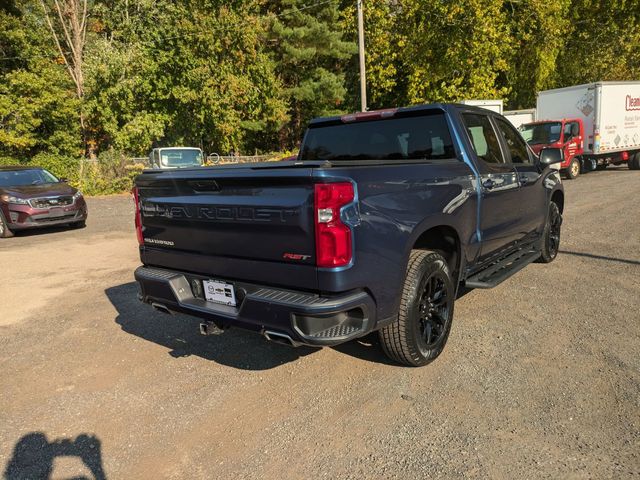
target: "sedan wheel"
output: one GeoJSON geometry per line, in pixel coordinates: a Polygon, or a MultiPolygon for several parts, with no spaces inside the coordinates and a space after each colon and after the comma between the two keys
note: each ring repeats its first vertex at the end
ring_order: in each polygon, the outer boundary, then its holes
{"type": "Polygon", "coordinates": [[[0,238],[8,238],[13,237],[13,233],[9,228],[1,212],[0,214],[0,238]]]}

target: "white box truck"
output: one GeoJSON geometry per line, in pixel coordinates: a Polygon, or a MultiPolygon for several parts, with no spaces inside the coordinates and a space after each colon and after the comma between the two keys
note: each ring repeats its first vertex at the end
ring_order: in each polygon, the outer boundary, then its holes
{"type": "Polygon", "coordinates": [[[503,110],[503,99],[483,100],[471,99],[469,100],[464,100],[460,101],[461,104],[481,107],[492,111],[497,113],[502,114],[503,110]]]}
{"type": "Polygon", "coordinates": [[[515,128],[519,128],[521,125],[532,122],[536,120],[536,109],[534,108],[532,109],[510,110],[503,112],[503,116],[509,120],[515,128]]]}
{"type": "Polygon", "coordinates": [[[599,82],[539,92],[537,99],[537,121],[521,125],[521,132],[535,152],[547,146],[565,149],[565,161],[560,165],[569,178],[575,178],[581,172],[605,168],[611,164],[617,165],[627,162],[630,169],[640,169],[640,81],[614,82],[599,82]]]}

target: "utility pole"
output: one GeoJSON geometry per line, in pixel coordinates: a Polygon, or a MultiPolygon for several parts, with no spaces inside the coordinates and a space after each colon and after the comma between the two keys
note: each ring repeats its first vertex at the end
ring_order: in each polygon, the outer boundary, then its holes
{"type": "Polygon", "coordinates": [[[363,0],[357,0],[358,28],[359,50],[360,79],[361,109],[363,112],[367,110],[366,81],[365,53],[364,36],[364,27],[363,4],[363,0]]]}

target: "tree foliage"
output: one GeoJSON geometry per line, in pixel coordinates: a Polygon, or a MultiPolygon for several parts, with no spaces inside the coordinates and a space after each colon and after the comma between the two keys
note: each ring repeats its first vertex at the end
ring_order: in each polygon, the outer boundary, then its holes
{"type": "Polygon", "coordinates": [[[636,0],[572,0],[566,34],[566,40],[558,58],[555,83],[562,85],[570,85],[574,83],[582,83],[600,80],[638,80],[640,76],[640,3],[636,0]]]}
{"type": "MultiPolygon", "coordinates": [[[[311,117],[356,110],[360,103],[355,0],[5,0],[0,6],[0,156],[25,161],[38,158],[56,165],[51,158],[93,156],[109,159],[145,155],[153,146],[172,145],[200,146],[207,152],[261,152],[294,148],[311,117]]],[[[538,90],[598,80],[627,80],[640,78],[640,9],[636,0],[375,0],[364,0],[369,106],[375,108],[469,98],[504,98],[510,108],[533,108],[538,90]]]]}
{"type": "Polygon", "coordinates": [[[336,2],[329,2],[312,9],[306,8],[306,0],[275,0],[268,5],[268,12],[271,52],[275,70],[282,87],[281,96],[287,106],[288,123],[284,127],[281,133],[281,147],[286,148],[295,143],[305,123],[315,116],[328,115],[342,111],[346,94],[344,70],[348,60],[356,54],[357,48],[354,43],[343,39],[343,33],[339,28],[340,12],[336,2]]]}
{"type": "Polygon", "coordinates": [[[567,34],[570,23],[569,15],[571,4],[570,0],[556,0],[552,2],[545,0],[515,0],[505,2],[503,9],[511,20],[511,27],[509,59],[509,67],[506,74],[506,84],[510,87],[509,104],[513,109],[535,107],[536,92],[555,87],[558,58],[568,41],[567,34]]]}
{"type": "Polygon", "coordinates": [[[499,81],[499,76],[508,69],[509,27],[500,3],[483,0],[462,0],[455,2],[443,2],[439,0],[417,0],[407,4],[406,13],[411,20],[405,60],[408,64],[409,77],[407,89],[408,103],[422,103],[428,101],[455,101],[467,98],[503,98],[510,89],[499,81]]]}
{"type": "Polygon", "coordinates": [[[74,87],[49,41],[48,32],[34,13],[38,5],[27,3],[22,6],[9,1],[0,11],[0,155],[12,156],[18,159],[26,159],[41,151],[77,156],[81,155],[81,132],[77,121],[80,103],[74,94],[74,87]]]}

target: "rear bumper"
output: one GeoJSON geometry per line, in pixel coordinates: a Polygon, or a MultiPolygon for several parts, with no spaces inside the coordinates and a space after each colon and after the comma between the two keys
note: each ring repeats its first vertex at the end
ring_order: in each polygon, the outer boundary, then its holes
{"type": "Polygon", "coordinates": [[[284,336],[290,338],[293,345],[325,346],[336,345],[364,335],[371,331],[376,323],[375,315],[376,311],[373,299],[363,290],[332,296],[323,296],[311,293],[280,289],[239,282],[228,282],[234,284],[238,305],[234,307],[212,303],[203,299],[196,286],[209,277],[169,270],[143,266],[135,270],[135,278],[140,288],[140,298],[143,302],[166,308],[171,311],[189,314],[203,319],[221,328],[237,327],[260,333],[268,337],[284,336]]]}

